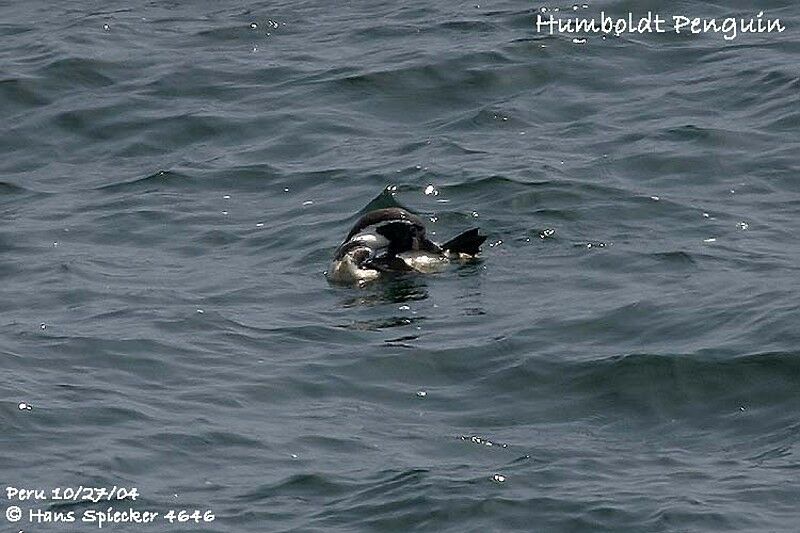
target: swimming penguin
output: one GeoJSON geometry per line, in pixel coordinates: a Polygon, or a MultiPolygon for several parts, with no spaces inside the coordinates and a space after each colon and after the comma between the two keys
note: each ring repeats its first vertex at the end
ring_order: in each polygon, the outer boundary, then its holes
{"type": "Polygon", "coordinates": [[[334,254],[334,258],[326,275],[331,282],[363,283],[377,279],[383,274],[393,272],[404,273],[416,272],[425,273],[438,271],[453,259],[468,259],[478,254],[480,246],[488,236],[480,234],[477,228],[469,229],[441,245],[428,240],[423,220],[403,208],[393,207],[368,212],[357,221],[334,254]]]}

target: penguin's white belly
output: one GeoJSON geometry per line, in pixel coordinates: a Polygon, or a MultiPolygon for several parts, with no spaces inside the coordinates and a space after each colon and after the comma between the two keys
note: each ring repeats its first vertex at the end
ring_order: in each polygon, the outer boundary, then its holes
{"type": "Polygon", "coordinates": [[[439,272],[449,263],[448,259],[442,256],[432,254],[421,251],[408,251],[398,255],[408,266],[418,272],[427,273],[439,272]]]}
{"type": "Polygon", "coordinates": [[[357,241],[363,243],[364,245],[374,249],[378,249],[386,247],[389,243],[388,239],[370,230],[364,230],[353,237],[350,241],[357,241]]]}
{"type": "Polygon", "coordinates": [[[335,282],[348,283],[363,283],[377,279],[379,276],[379,272],[375,270],[359,268],[350,256],[346,256],[342,259],[337,261],[336,260],[331,263],[327,274],[328,279],[335,282]]]}

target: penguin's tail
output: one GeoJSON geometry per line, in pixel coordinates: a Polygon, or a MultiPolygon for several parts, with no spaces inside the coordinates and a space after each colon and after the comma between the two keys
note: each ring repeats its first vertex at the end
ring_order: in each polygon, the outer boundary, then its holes
{"type": "Polygon", "coordinates": [[[487,236],[480,234],[478,228],[474,228],[465,231],[441,245],[442,249],[454,254],[465,254],[474,256],[479,253],[480,246],[487,238],[487,236]]]}

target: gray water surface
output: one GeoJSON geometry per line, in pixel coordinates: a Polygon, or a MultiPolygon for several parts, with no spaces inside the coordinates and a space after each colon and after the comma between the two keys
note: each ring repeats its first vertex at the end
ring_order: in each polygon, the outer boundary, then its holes
{"type": "Polygon", "coordinates": [[[0,522],[14,531],[94,531],[92,524],[7,523],[5,487],[138,487],[138,501],[15,502],[24,512],[130,508],[160,512],[154,524],[109,524],[103,531],[208,532],[345,531],[797,531],[800,491],[800,323],[798,273],[800,217],[800,8],[796,2],[604,1],[574,6],[585,16],[655,12],[706,17],[780,17],[787,29],[781,34],[748,34],[727,42],[721,34],[589,36],[586,43],[535,32],[539,4],[517,1],[235,2],[3,2],[0,6],[0,355],[0,522]],[[331,286],[322,276],[331,255],[363,208],[377,196],[419,212],[438,241],[476,224],[489,235],[481,260],[426,277],[404,276],[362,288],[331,286]],[[214,522],[171,524],[162,517],[170,510],[213,510],[214,522]]]}

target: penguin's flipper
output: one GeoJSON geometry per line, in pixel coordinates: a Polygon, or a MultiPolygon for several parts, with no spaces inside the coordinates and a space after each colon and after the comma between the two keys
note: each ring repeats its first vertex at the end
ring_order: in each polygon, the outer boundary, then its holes
{"type": "Polygon", "coordinates": [[[454,254],[465,254],[474,256],[478,254],[480,249],[480,245],[487,239],[487,235],[481,235],[478,228],[473,228],[460,234],[441,245],[442,249],[454,254]]]}
{"type": "Polygon", "coordinates": [[[381,256],[372,258],[363,264],[365,267],[383,272],[410,272],[415,270],[410,266],[401,258],[395,255],[383,255],[381,256]]]}
{"type": "Polygon", "coordinates": [[[398,254],[412,249],[415,235],[418,230],[413,223],[406,221],[394,221],[382,224],[376,227],[375,231],[388,240],[388,250],[390,255],[398,254]]]}

